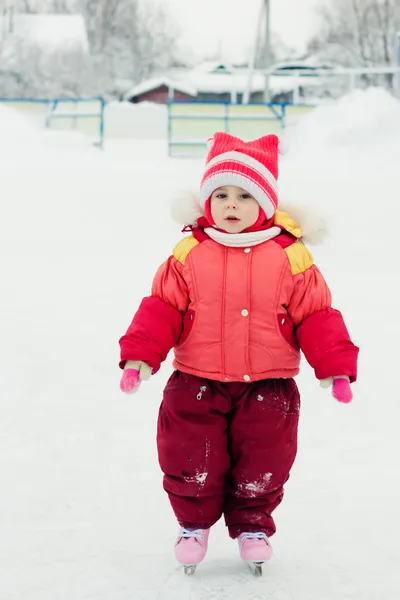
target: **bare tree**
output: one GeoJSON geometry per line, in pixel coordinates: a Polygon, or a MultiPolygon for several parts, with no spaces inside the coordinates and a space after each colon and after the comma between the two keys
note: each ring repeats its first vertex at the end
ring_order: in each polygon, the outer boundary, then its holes
{"type": "Polygon", "coordinates": [[[77,12],[77,3],[70,0],[52,0],[50,4],[49,3],[49,8],[53,13],[58,14],[69,14],[77,12]]]}
{"type": "Polygon", "coordinates": [[[125,4],[120,5],[115,33],[119,42],[124,49],[126,58],[130,63],[126,73],[132,80],[137,81],[143,80],[156,70],[164,69],[172,62],[177,34],[176,28],[160,4],[150,6],[136,0],[131,0],[125,4]]]}
{"type": "Polygon", "coordinates": [[[93,53],[97,53],[105,50],[108,43],[114,34],[117,23],[117,16],[121,6],[125,5],[128,0],[81,0],[81,9],[85,17],[90,45],[93,53]]]}
{"type": "Polygon", "coordinates": [[[62,14],[67,14],[79,11],[78,10],[79,4],[79,0],[1,0],[0,5],[0,10],[3,6],[6,8],[12,7],[16,13],[33,14],[49,13],[62,14]]]}
{"type": "Polygon", "coordinates": [[[89,43],[89,52],[57,45],[49,52],[48,46],[33,46],[29,36],[9,32],[0,51],[1,67],[8,73],[16,73],[21,75],[20,95],[44,96],[61,95],[102,95],[112,97],[118,94],[119,85],[131,85],[168,66],[174,57],[173,51],[177,34],[167,14],[156,4],[148,5],[148,0],[14,0],[15,18],[22,18],[16,13],[62,13],[81,12],[85,19],[89,43]]]}
{"type": "Polygon", "coordinates": [[[100,82],[102,89],[112,92],[116,81],[128,80],[132,83],[140,81],[149,76],[153,72],[166,68],[173,60],[176,43],[177,33],[171,20],[160,5],[152,3],[151,7],[143,0],[81,0],[86,22],[91,51],[93,82],[100,82]]]}
{"type": "Polygon", "coordinates": [[[386,66],[392,63],[395,32],[400,29],[400,0],[331,0],[330,4],[319,10],[321,23],[319,34],[309,43],[309,51],[321,54],[327,59],[345,66],[386,66]]]}

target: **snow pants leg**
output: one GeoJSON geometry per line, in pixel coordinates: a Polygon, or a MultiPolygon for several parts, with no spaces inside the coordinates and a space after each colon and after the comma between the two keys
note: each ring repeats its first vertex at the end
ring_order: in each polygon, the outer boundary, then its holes
{"type": "Polygon", "coordinates": [[[164,488],[168,494],[173,509],[180,525],[189,528],[208,528],[220,519],[223,511],[226,474],[230,465],[227,436],[227,417],[230,409],[228,393],[222,394],[213,386],[211,381],[175,371],[167,383],[159,413],[157,435],[158,454],[161,468],[164,473],[164,488]]]}
{"type": "Polygon", "coordinates": [[[271,379],[257,382],[244,388],[235,396],[229,426],[229,449],[231,464],[226,483],[226,493],[224,507],[225,521],[231,537],[235,538],[245,531],[264,531],[269,537],[277,531],[271,514],[283,499],[283,487],[289,476],[297,451],[297,437],[300,403],[300,396],[294,379],[271,379]]]}
{"type": "Polygon", "coordinates": [[[184,527],[210,528],[224,513],[231,537],[237,537],[242,531],[264,531],[270,536],[276,531],[271,513],[282,500],[284,483],[287,479],[296,454],[299,407],[299,396],[295,382],[289,379],[265,380],[250,384],[237,382],[227,383],[216,382],[175,371],[167,383],[159,413],[157,439],[160,466],[164,474],[164,486],[178,521],[184,527]]]}

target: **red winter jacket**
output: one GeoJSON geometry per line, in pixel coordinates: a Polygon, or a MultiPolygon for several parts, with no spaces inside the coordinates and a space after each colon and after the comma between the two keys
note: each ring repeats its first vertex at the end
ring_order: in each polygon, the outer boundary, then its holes
{"type": "Polygon", "coordinates": [[[298,373],[301,349],[318,379],[339,375],[348,375],[351,382],[356,380],[358,348],[352,343],[340,312],[331,307],[331,293],[305,245],[297,240],[298,230],[292,228],[293,234],[285,233],[252,247],[226,247],[211,239],[201,229],[183,239],[175,248],[173,254],[159,269],[154,279],[151,296],[144,298],[127,332],[120,340],[122,369],[127,360],[140,360],[149,364],[155,373],[172,348],[175,354],[174,367],[186,373],[221,381],[254,381],[264,379],[293,377],[298,373]]]}

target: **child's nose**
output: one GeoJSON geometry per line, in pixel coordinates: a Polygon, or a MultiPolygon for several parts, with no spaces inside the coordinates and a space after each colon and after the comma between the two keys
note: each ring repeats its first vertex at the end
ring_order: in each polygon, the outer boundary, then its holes
{"type": "Polygon", "coordinates": [[[235,198],[231,197],[232,198],[228,198],[226,203],[226,207],[230,209],[233,208],[237,208],[237,201],[235,198]]]}

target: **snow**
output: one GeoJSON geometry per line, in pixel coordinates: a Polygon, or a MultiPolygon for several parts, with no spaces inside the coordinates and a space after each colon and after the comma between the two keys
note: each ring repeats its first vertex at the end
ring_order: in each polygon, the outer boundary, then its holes
{"type": "Polygon", "coordinates": [[[106,139],[119,137],[120,138],[155,140],[167,139],[168,131],[168,110],[166,105],[149,102],[142,102],[135,104],[128,102],[110,102],[106,104],[105,113],[105,135],[106,139]]]}
{"type": "MultiPolygon", "coordinates": [[[[261,494],[265,493],[269,486],[272,475],[272,473],[265,473],[261,479],[256,481],[241,483],[238,486],[238,490],[241,494],[245,490],[248,497],[257,498],[261,494]]],[[[257,399],[259,400],[261,397],[260,395],[257,399]]]]}
{"type": "Polygon", "coordinates": [[[301,121],[292,136],[291,143],[292,148],[297,147],[297,140],[301,147],[314,145],[318,147],[350,147],[355,149],[366,144],[366,148],[370,151],[374,144],[383,145],[386,149],[389,144],[396,148],[399,141],[400,119],[399,101],[380,88],[371,87],[366,90],[357,90],[334,103],[330,103],[311,113],[308,118],[301,121]],[[382,105],[386,107],[382,112],[382,105]]]}
{"type": "Polygon", "coordinates": [[[328,218],[331,233],[323,245],[313,248],[314,257],[333,290],[334,302],[343,312],[353,338],[361,346],[359,380],[354,386],[355,401],[349,406],[340,405],[321,389],[306,363],[298,380],[302,396],[299,454],[286,489],[285,499],[275,513],[278,531],[272,540],[275,553],[261,580],[254,579],[239,561],[236,544],[228,539],[222,521],[211,532],[209,555],[193,578],[184,578],[171,552],[177,528],[162,487],[155,442],[157,412],[163,388],[171,370],[170,359],[136,396],[124,396],[119,392],[118,343],[143,295],[148,295],[153,274],[180,237],[180,228],[168,217],[168,199],[176,189],[198,182],[203,161],[168,160],[165,141],[110,142],[103,153],[84,144],[80,137],[38,132],[3,109],[0,114],[0,149],[2,164],[0,363],[1,414],[0,427],[0,599],[5,600],[285,600],[397,600],[400,587],[398,556],[399,457],[398,344],[398,237],[400,173],[398,167],[400,146],[399,103],[380,91],[351,96],[326,111],[319,108],[290,133],[288,153],[282,158],[281,177],[282,194],[316,209],[328,218]]]}

